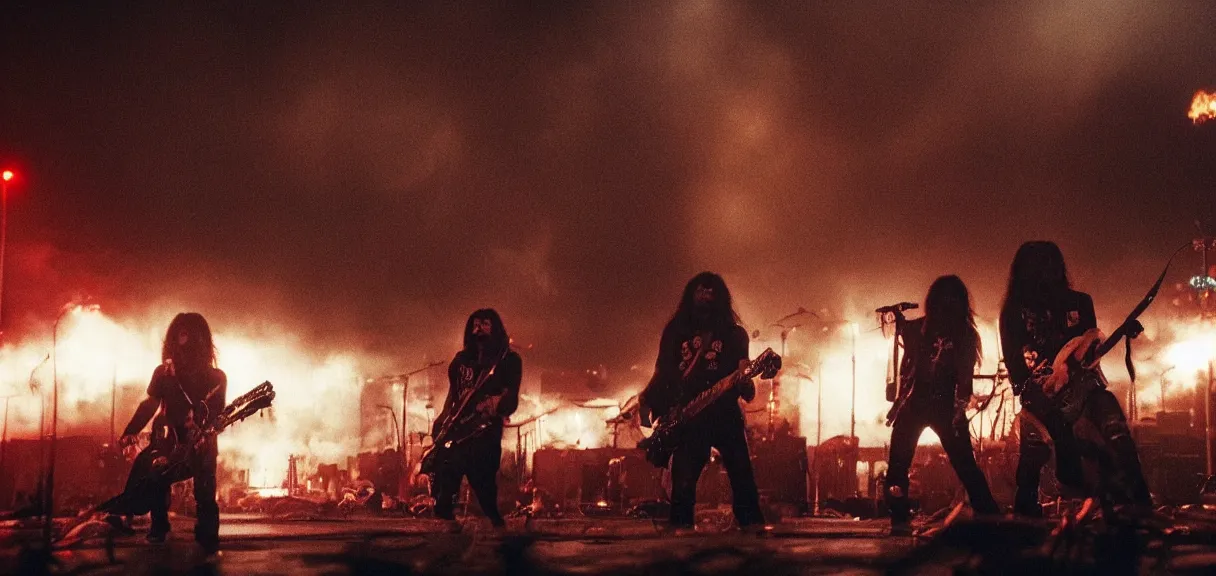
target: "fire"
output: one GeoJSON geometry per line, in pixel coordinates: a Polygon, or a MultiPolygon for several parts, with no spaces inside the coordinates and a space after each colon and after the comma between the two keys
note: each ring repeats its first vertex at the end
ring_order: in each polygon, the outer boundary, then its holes
{"type": "Polygon", "coordinates": [[[343,461],[346,457],[357,453],[359,448],[359,381],[354,358],[340,355],[317,359],[301,353],[293,343],[272,343],[248,338],[216,335],[216,345],[221,354],[220,365],[228,372],[230,398],[266,380],[275,383],[277,393],[271,417],[256,417],[234,427],[220,437],[221,454],[227,465],[250,470],[250,486],[277,487],[286,477],[289,456],[302,456],[299,466],[310,470],[322,463],[343,461]]]}
{"type": "MultiPolygon", "coordinates": [[[[53,381],[57,378],[60,406],[61,434],[83,433],[80,429],[73,430],[70,424],[78,423],[93,432],[108,424],[111,396],[117,389],[138,383],[145,386],[153,368],[159,363],[159,343],[153,333],[131,329],[116,322],[95,310],[77,306],[62,316],[56,337],[17,344],[6,343],[0,350],[0,387],[11,399],[9,434],[14,437],[36,437],[44,397],[49,403],[53,381]],[[64,423],[69,424],[65,432],[64,423]]],[[[120,412],[129,415],[131,406],[120,412]]]]}
{"type": "Polygon", "coordinates": [[[600,448],[610,445],[611,435],[607,421],[621,413],[618,404],[613,400],[603,401],[597,400],[578,405],[552,398],[543,398],[529,394],[521,394],[521,402],[517,413],[511,417],[512,422],[523,422],[535,417],[540,447],[582,448],[600,448]]]}
{"type": "Polygon", "coordinates": [[[1174,330],[1177,339],[1166,347],[1164,353],[1166,362],[1182,374],[1193,374],[1207,369],[1209,364],[1216,356],[1216,327],[1210,323],[1188,323],[1180,326],[1176,326],[1174,330]]]}
{"type": "Polygon", "coordinates": [[[1201,124],[1216,117],[1216,93],[1209,93],[1201,90],[1195,93],[1190,109],[1187,116],[1196,124],[1201,124]]]}
{"type": "MultiPolygon", "coordinates": [[[[856,399],[855,432],[861,446],[883,446],[890,442],[890,428],[885,426],[885,417],[891,406],[885,397],[885,383],[888,377],[893,336],[886,336],[876,328],[851,328],[852,324],[844,324],[827,334],[827,346],[819,345],[818,358],[797,367],[799,350],[791,350],[790,361],[785,364],[783,377],[792,397],[781,401],[784,406],[793,401],[799,408],[798,426],[800,433],[812,444],[816,443],[817,423],[818,377],[824,385],[822,396],[822,439],[849,434],[851,415],[854,406],[852,384],[854,347],[850,329],[856,334],[856,399]]],[[[983,360],[977,370],[981,373],[994,374],[1000,357],[996,323],[976,319],[984,348],[983,360]]],[[[999,418],[999,399],[989,405],[987,410],[972,420],[973,429],[978,431],[982,421],[984,435],[988,436],[994,425],[1004,425],[1009,418],[999,418]]],[[[991,381],[975,380],[974,391],[976,395],[987,395],[991,390],[991,381]]],[[[920,445],[935,444],[940,441],[930,429],[920,439],[920,445]]],[[[1007,402],[1004,409],[1008,411],[1014,408],[1007,402]]],[[[757,342],[756,346],[762,348],[766,343],[757,342]]]]}
{"type": "MultiPolygon", "coordinates": [[[[290,334],[279,332],[270,337],[238,326],[213,326],[219,367],[227,373],[229,400],[269,379],[278,393],[273,408],[232,427],[219,437],[221,463],[233,469],[248,470],[251,487],[278,488],[285,481],[289,457],[297,454],[302,472],[327,462],[342,462],[359,451],[359,379],[356,367],[369,360],[350,354],[319,355],[307,352],[305,346],[290,334]]],[[[172,313],[157,315],[140,320],[116,320],[99,311],[79,307],[62,316],[55,346],[50,337],[5,344],[0,350],[0,396],[9,396],[9,438],[36,438],[44,404],[49,418],[51,384],[57,373],[61,436],[91,434],[108,438],[112,397],[118,435],[135,408],[132,398],[140,398],[154,368],[160,363],[161,338],[172,313]]]]}
{"type": "MultiPolygon", "coordinates": [[[[1216,322],[1212,321],[1173,319],[1162,323],[1160,328],[1153,326],[1153,333],[1146,332],[1145,342],[1138,345],[1144,348],[1148,357],[1137,362],[1136,369],[1140,377],[1137,381],[1137,402],[1143,412],[1147,414],[1150,408],[1161,411],[1163,401],[1172,410],[1183,409],[1187,403],[1174,398],[1185,398],[1195,393],[1208,376],[1209,362],[1216,360],[1216,322]]],[[[1119,374],[1121,369],[1117,368],[1106,374],[1119,374]]]]}

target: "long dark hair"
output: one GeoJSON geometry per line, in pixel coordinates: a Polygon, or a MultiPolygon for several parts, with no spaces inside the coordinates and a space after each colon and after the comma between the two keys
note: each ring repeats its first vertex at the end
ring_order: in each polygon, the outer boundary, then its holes
{"type": "Polygon", "coordinates": [[[730,292],[721,276],[711,272],[702,272],[691,279],[685,286],[678,308],[668,323],[668,327],[691,328],[695,323],[695,299],[696,289],[700,286],[704,286],[713,290],[714,294],[713,304],[709,315],[710,328],[717,332],[723,332],[727,329],[739,324],[739,317],[733,306],[732,298],[730,292]]]}
{"type": "Polygon", "coordinates": [[[1030,241],[1021,245],[1012,261],[1001,313],[1002,319],[1010,318],[1022,308],[1028,306],[1040,308],[1054,308],[1059,299],[1072,289],[1062,251],[1053,241],[1030,241]]]}
{"type": "Polygon", "coordinates": [[[463,335],[463,350],[467,353],[476,353],[477,341],[472,332],[474,319],[488,319],[491,323],[491,330],[490,339],[487,345],[487,349],[497,352],[505,351],[509,345],[510,340],[501,317],[494,309],[486,308],[474,311],[467,319],[463,335]]]}
{"type": "Polygon", "coordinates": [[[162,361],[171,359],[176,367],[189,371],[216,366],[216,352],[210,327],[204,317],[198,313],[178,313],[171,322],[166,332],[162,348],[162,361]],[[185,346],[179,345],[178,336],[181,332],[186,332],[189,338],[185,346]]]}
{"type": "Polygon", "coordinates": [[[982,343],[975,324],[973,307],[968,289],[961,279],[956,274],[938,277],[930,287],[925,299],[925,316],[923,331],[926,337],[942,336],[954,341],[960,350],[964,347],[973,347],[976,355],[977,363],[982,357],[982,343]]]}

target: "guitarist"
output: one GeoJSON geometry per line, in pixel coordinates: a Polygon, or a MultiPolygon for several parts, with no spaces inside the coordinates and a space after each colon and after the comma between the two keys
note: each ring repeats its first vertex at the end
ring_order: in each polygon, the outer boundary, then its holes
{"type": "Polygon", "coordinates": [[[982,349],[967,288],[959,276],[940,276],[931,286],[925,299],[925,317],[907,322],[903,330],[905,352],[901,375],[912,392],[894,420],[890,447],[889,468],[885,482],[886,499],[890,510],[893,534],[909,534],[908,473],[919,437],[926,427],[932,428],[938,436],[956,474],[966,490],[975,514],[997,515],[1001,512],[975,459],[964,411],[973,392],[973,372],[980,359],[982,349]]]}
{"type": "MultiPolygon", "coordinates": [[[[144,400],[140,404],[126,428],[120,441],[125,447],[135,444],[139,434],[160,407],[161,415],[156,419],[165,425],[153,431],[153,441],[163,443],[185,443],[191,430],[203,428],[208,421],[224,409],[226,401],[226,374],[216,367],[216,356],[209,325],[202,315],[195,313],[180,313],[173,319],[166,333],[162,350],[163,364],[155,369],[144,400]]],[[[217,447],[213,438],[194,454],[190,469],[194,471],[193,492],[198,507],[194,538],[208,554],[218,551],[219,510],[216,500],[216,477],[217,447]]],[[[171,487],[168,483],[152,488],[155,493],[148,495],[151,503],[151,526],[147,538],[150,543],[164,542],[170,529],[168,514],[171,487]]],[[[138,471],[150,469],[150,462],[140,461],[151,457],[151,452],[145,451],[136,458],[128,485],[137,479],[138,471]]]]}
{"type": "MultiPolygon", "coordinates": [[[[677,310],[663,331],[654,375],[640,398],[643,425],[650,426],[652,415],[662,416],[675,407],[685,404],[718,381],[747,364],[749,360],[749,338],[732,306],[731,295],[722,278],[716,274],[704,272],[688,281],[677,310]]],[[[745,434],[745,421],[737,399],[750,402],[756,395],[754,382],[747,380],[737,384],[733,391],[725,394],[696,417],[671,459],[671,528],[677,530],[693,528],[696,487],[702,471],[709,459],[711,447],[718,449],[731,485],[734,516],[740,528],[759,527],[764,523],[745,434]]]]}
{"type": "Polygon", "coordinates": [[[1109,458],[1100,458],[1105,505],[1149,506],[1151,500],[1134,443],[1122,409],[1114,395],[1106,389],[1105,379],[1097,369],[1083,370],[1071,375],[1065,371],[1054,373],[1047,369],[1069,341],[1097,328],[1092,298],[1087,294],[1072,289],[1060,249],[1054,242],[1035,241],[1022,244],[1013,260],[1000,319],[1002,346],[1014,392],[1020,399],[1023,408],[1037,423],[1023,416],[1020,431],[1020,454],[1016,477],[1015,513],[1033,517],[1042,516],[1038,495],[1041,470],[1051,455],[1043,431],[1051,437],[1056,449],[1057,477],[1061,483],[1083,490],[1088,490],[1081,469],[1081,446],[1074,425],[1084,418],[1096,428],[1109,454],[1109,458]],[[1067,383],[1066,393],[1056,396],[1067,383]]]}
{"type": "Polygon", "coordinates": [[[509,346],[510,341],[499,314],[494,309],[482,309],[474,312],[467,320],[463,338],[463,348],[455,356],[448,369],[449,391],[442,411],[435,421],[432,431],[432,439],[439,434],[446,420],[463,416],[456,412],[464,395],[470,392],[483,377],[492,372],[466,406],[465,412],[475,410],[479,422],[490,421],[490,426],[470,439],[455,445],[438,466],[432,482],[436,517],[454,522],[453,506],[462,478],[466,477],[483,511],[496,529],[506,526],[497,506],[497,475],[500,467],[503,421],[517,409],[523,361],[509,346]]]}

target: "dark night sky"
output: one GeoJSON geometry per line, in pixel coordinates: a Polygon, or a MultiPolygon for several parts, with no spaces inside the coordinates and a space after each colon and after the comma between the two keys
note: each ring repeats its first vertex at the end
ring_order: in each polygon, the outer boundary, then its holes
{"type": "Polygon", "coordinates": [[[1184,114],[1196,89],[1216,87],[1216,7],[1197,2],[1048,2],[891,9],[890,3],[544,2],[522,8],[424,3],[360,10],[339,2],[323,8],[291,3],[149,6],[143,9],[8,7],[0,15],[0,160],[20,167],[25,178],[12,188],[5,324],[11,335],[38,331],[72,293],[88,292],[121,315],[166,302],[205,311],[215,323],[260,321],[290,327],[321,347],[357,345],[396,355],[408,366],[424,354],[448,357],[467,312],[488,304],[500,309],[519,342],[535,344],[534,365],[619,368],[652,361],[658,333],[687,278],[704,268],[724,273],[750,327],[761,327],[801,305],[861,319],[864,311],[897,300],[920,300],[933,276],[957,272],[973,286],[980,314],[993,316],[1012,254],[1024,239],[1060,241],[1078,286],[1094,293],[1107,324],[1139,300],[1169,251],[1193,235],[1196,217],[1216,229],[1210,167],[1216,157],[1216,126],[1193,127],[1184,114]]]}

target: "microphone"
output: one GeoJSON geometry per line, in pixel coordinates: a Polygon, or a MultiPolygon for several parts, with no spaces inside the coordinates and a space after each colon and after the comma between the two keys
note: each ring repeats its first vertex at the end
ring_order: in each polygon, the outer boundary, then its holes
{"type": "Polygon", "coordinates": [[[881,307],[875,310],[876,313],[883,314],[901,312],[912,309],[916,309],[920,307],[917,303],[902,302],[897,304],[881,307]]]}

